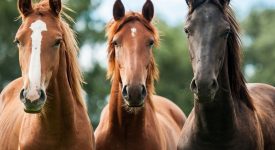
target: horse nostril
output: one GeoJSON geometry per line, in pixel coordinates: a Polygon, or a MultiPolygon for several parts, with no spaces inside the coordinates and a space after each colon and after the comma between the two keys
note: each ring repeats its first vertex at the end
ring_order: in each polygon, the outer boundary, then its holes
{"type": "Polygon", "coordinates": [[[122,91],[122,95],[124,99],[127,99],[128,97],[128,86],[127,85],[123,87],[122,91]]]}
{"type": "Polygon", "coordinates": [[[197,94],[198,92],[198,88],[196,82],[196,81],[194,78],[191,82],[190,88],[192,92],[197,94]]]}
{"type": "Polygon", "coordinates": [[[212,82],[211,87],[210,87],[212,91],[216,91],[215,92],[217,91],[219,87],[218,83],[216,79],[213,79],[212,82]]]}
{"type": "Polygon", "coordinates": [[[146,87],[143,85],[142,85],[141,89],[142,87],[141,94],[141,98],[144,99],[146,97],[147,93],[146,87]]]}
{"type": "Polygon", "coordinates": [[[46,100],[46,92],[45,94],[44,90],[40,90],[39,92],[40,96],[39,100],[43,100],[42,101],[46,100]]]}
{"type": "Polygon", "coordinates": [[[24,89],[22,89],[20,93],[20,98],[24,104],[26,102],[25,97],[26,99],[26,90],[24,89]]]}

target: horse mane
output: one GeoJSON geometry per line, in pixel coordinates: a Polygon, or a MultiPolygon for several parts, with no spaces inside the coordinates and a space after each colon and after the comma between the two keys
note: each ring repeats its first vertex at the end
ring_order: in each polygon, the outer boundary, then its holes
{"type": "Polygon", "coordinates": [[[188,15],[188,19],[189,18],[194,10],[201,5],[206,2],[207,2],[211,3],[215,5],[223,12],[224,16],[224,17],[228,22],[230,24],[231,30],[230,36],[229,36],[227,41],[228,59],[228,69],[230,88],[232,96],[239,102],[241,101],[242,102],[246,104],[249,109],[255,110],[255,108],[253,104],[252,99],[249,94],[246,84],[246,81],[241,69],[242,57],[241,45],[241,41],[239,33],[240,33],[240,28],[239,24],[238,24],[233,11],[230,5],[226,4],[228,0],[201,0],[201,1],[190,8],[188,15]],[[223,5],[221,1],[223,1],[223,5]]]}
{"type": "MultiPolygon", "coordinates": [[[[63,32],[64,49],[65,53],[66,56],[63,58],[66,58],[67,68],[67,74],[68,80],[72,93],[77,101],[84,107],[86,108],[86,106],[84,102],[82,84],[84,81],[82,73],[80,69],[80,68],[77,57],[79,49],[75,33],[70,27],[70,26],[65,20],[73,21],[73,20],[69,15],[65,13],[66,9],[68,11],[72,11],[70,8],[63,4],[61,13],[58,17],[60,21],[60,25],[63,32]]],[[[50,8],[48,0],[41,0],[41,1],[37,3],[33,6],[35,14],[36,13],[41,14],[46,11],[50,11],[50,8]]]]}
{"type": "MultiPolygon", "coordinates": [[[[115,48],[112,42],[113,39],[116,33],[126,24],[133,21],[137,21],[143,24],[153,35],[155,41],[155,45],[158,46],[160,40],[158,32],[154,25],[146,20],[141,14],[134,12],[127,12],[124,17],[117,21],[113,20],[108,23],[106,29],[106,33],[108,45],[108,63],[107,78],[112,80],[111,81],[120,79],[113,77],[118,74],[119,74],[118,67],[117,69],[115,58],[115,48]]],[[[148,91],[149,99],[151,99],[151,96],[155,93],[154,82],[156,80],[158,80],[159,76],[159,72],[153,56],[150,59],[150,64],[148,68],[148,75],[146,83],[147,84],[146,86],[148,91]]]]}
{"type": "Polygon", "coordinates": [[[69,24],[62,19],[61,22],[61,27],[63,30],[64,37],[65,50],[67,62],[67,74],[68,78],[72,91],[72,92],[79,103],[80,102],[85,108],[86,106],[84,102],[83,94],[82,83],[84,83],[84,81],[82,73],[80,69],[80,66],[78,62],[78,55],[79,49],[78,44],[76,38],[75,32],[70,28],[69,24]]]}

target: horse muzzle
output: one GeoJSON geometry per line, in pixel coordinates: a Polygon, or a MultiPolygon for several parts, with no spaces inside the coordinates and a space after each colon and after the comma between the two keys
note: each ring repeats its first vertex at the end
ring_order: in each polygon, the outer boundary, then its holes
{"type": "Polygon", "coordinates": [[[217,92],[219,88],[219,86],[217,80],[214,78],[210,78],[209,81],[207,77],[207,79],[200,79],[194,78],[192,81],[190,86],[191,90],[195,95],[195,99],[199,102],[203,103],[212,102],[214,99],[217,92]]]}
{"type": "Polygon", "coordinates": [[[22,89],[20,93],[20,100],[24,105],[25,106],[24,111],[27,113],[38,113],[40,112],[42,108],[45,103],[46,99],[46,94],[44,90],[40,89],[41,90],[36,90],[36,91],[35,95],[33,91],[30,95],[30,92],[28,90],[24,89],[22,89]]]}
{"type": "Polygon", "coordinates": [[[143,85],[125,85],[127,86],[123,86],[122,91],[122,95],[125,102],[129,107],[142,107],[144,105],[144,101],[147,94],[147,91],[145,86],[143,85]]]}

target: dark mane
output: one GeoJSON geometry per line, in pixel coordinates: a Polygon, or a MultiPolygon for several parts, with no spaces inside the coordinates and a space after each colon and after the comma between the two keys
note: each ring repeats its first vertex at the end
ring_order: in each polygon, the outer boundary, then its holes
{"type": "MultiPolygon", "coordinates": [[[[106,35],[108,39],[108,67],[107,78],[108,78],[112,80],[117,80],[118,78],[113,77],[120,72],[117,71],[115,57],[115,50],[114,46],[112,42],[113,38],[118,31],[126,24],[130,22],[137,21],[143,24],[153,35],[155,41],[155,45],[158,46],[159,42],[159,35],[157,30],[152,23],[148,22],[141,14],[134,12],[127,12],[124,17],[117,21],[113,20],[107,25],[106,30],[106,35]]],[[[148,91],[149,99],[155,93],[154,82],[154,81],[158,79],[159,75],[159,72],[157,67],[153,56],[152,55],[150,62],[146,84],[148,91]]]]}
{"type": "Polygon", "coordinates": [[[241,42],[239,34],[240,30],[239,24],[237,22],[233,11],[231,7],[227,4],[225,4],[225,0],[199,0],[194,6],[190,7],[189,12],[187,18],[190,18],[194,10],[204,3],[207,2],[211,3],[215,5],[223,12],[224,16],[224,17],[228,22],[230,25],[231,29],[231,33],[227,41],[228,57],[228,70],[229,78],[231,93],[233,97],[233,98],[246,104],[250,109],[255,110],[252,100],[248,92],[247,86],[246,85],[246,81],[242,73],[241,67],[242,59],[241,42]],[[223,5],[221,1],[223,1],[223,5]]]}

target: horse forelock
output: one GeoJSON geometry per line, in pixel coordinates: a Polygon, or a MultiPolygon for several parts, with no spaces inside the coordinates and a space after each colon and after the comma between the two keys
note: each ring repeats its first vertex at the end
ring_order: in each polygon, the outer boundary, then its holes
{"type": "Polygon", "coordinates": [[[64,49],[66,54],[67,64],[67,74],[72,91],[75,97],[84,107],[86,106],[84,102],[83,93],[82,84],[84,81],[82,73],[80,69],[80,65],[79,65],[77,56],[78,54],[79,49],[78,45],[74,31],[70,28],[69,24],[63,20],[61,20],[61,27],[63,30],[64,41],[65,47],[64,49]]]}

